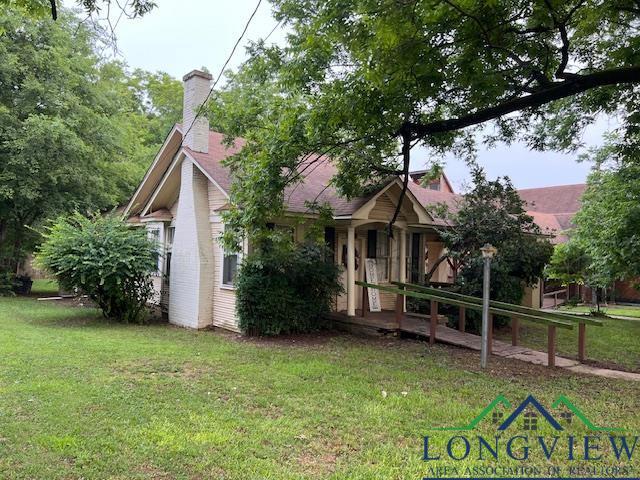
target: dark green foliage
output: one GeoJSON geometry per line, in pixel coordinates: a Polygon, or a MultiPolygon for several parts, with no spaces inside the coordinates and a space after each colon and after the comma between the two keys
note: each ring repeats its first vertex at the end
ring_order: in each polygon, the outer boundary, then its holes
{"type": "Polygon", "coordinates": [[[13,281],[15,276],[13,273],[5,271],[0,271],[0,296],[14,296],[15,294],[13,287],[13,281]]]}
{"type": "MultiPolygon", "coordinates": [[[[473,171],[474,186],[472,190],[464,195],[456,211],[445,216],[452,227],[440,232],[450,257],[458,268],[456,283],[460,289],[460,293],[478,297],[482,297],[483,264],[480,249],[485,243],[489,243],[499,250],[491,265],[491,299],[516,304],[521,304],[525,286],[533,284],[541,277],[554,249],[548,240],[540,236],[541,231],[524,209],[524,204],[508,178],[501,178],[491,181],[487,179],[482,169],[476,166],[473,171]]],[[[478,327],[479,315],[475,312],[467,312],[467,322],[471,330],[478,327]]],[[[496,317],[493,322],[498,327],[506,323],[509,319],[496,317]]]]}
{"type": "Polygon", "coordinates": [[[147,238],[146,230],[141,228],[133,228],[120,219],[112,215],[87,218],[77,213],[69,217],[61,218],[44,233],[44,241],[40,247],[37,257],[38,264],[57,278],[63,288],[78,288],[92,298],[102,310],[105,317],[125,322],[144,322],[146,315],[145,307],[154,294],[150,275],[157,267],[157,246],[147,238]]]}
{"type": "MultiPolygon", "coordinates": [[[[430,150],[419,155],[438,161],[447,155],[472,156],[478,140],[512,142],[520,139],[532,148],[570,151],[580,144],[585,127],[604,115],[615,115],[624,130],[637,129],[640,70],[637,2],[630,0],[494,0],[490,1],[450,0],[381,1],[363,0],[273,0],[273,16],[286,25],[287,41],[274,45],[258,41],[248,49],[249,58],[213,98],[211,121],[225,133],[247,139],[246,148],[226,162],[236,171],[231,198],[244,208],[230,211],[231,226],[238,238],[282,212],[285,188],[302,180],[291,172],[313,170],[314,153],[330,155],[338,168],[334,184],[345,196],[361,196],[367,185],[409,169],[410,147],[421,146],[430,150]]],[[[638,137],[630,145],[637,149],[638,137]]]]}
{"type": "Polygon", "coordinates": [[[251,335],[273,335],[308,332],[320,329],[326,325],[325,314],[329,312],[336,295],[341,292],[342,288],[338,281],[339,267],[331,262],[325,261],[324,247],[309,243],[299,245],[271,246],[250,254],[243,262],[236,281],[237,302],[236,306],[242,331],[251,335]]]}
{"type": "Polygon", "coordinates": [[[107,211],[127,200],[140,180],[172,124],[180,118],[181,84],[162,72],[153,74],[138,70],[130,74],[121,62],[102,62],[96,53],[99,36],[88,23],[83,23],[71,13],[62,11],[58,21],[34,19],[6,7],[0,14],[0,269],[16,272],[22,260],[33,251],[40,238],[29,227],[37,228],[58,215],[72,212],[107,211]]]}

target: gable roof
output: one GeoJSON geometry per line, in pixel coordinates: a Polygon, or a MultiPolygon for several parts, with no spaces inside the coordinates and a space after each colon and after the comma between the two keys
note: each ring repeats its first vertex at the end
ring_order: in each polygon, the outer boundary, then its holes
{"type": "MultiPolygon", "coordinates": [[[[239,152],[247,142],[239,137],[230,145],[225,144],[225,134],[209,130],[208,152],[199,152],[183,145],[175,139],[182,136],[182,125],[176,124],[165,141],[140,185],[130,201],[126,210],[129,214],[138,213],[152,196],[157,184],[168,170],[171,160],[181,152],[188,156],[207,177],[228,197],[232,186],[232,178],[230,170],[222,164],[225,159],[239,152]],[[153,188],[148,185],[144,187],[145,183],[154,184],[153,188]]],[[[320,204],[329,204],[336,216],[348,216],[353,214],[366,204],[375,194],[349,199],[341,196],[331,182],[337,170],[329,157],[317,155],[308,157],[300,168],[302,181],[288,187],[284,194],[286,210],[291,213],[308,213],[307,202],[316,201],[320,204]]],[[[419,204],[419,208],[423,208],[421,203],[412,194],[409,199],[419,204]]],[[[397,178],[384,185],[390,185],[397,178]]]]}
{"type": "MultiPolygon", "coordinates": [[[[237,138],[232,145],[226,145],[224,134],[209,130],[209,139],[208,152],[198,152],[181,145],[182,129],[181,124],[176,124],[172,129],[126,209],[129,214],[137,214],[153,194],[155,187],[144,186],[146,182],[157,185],[178,153],[182,152],[191,159],[208,178],[228,197],[231,189],[232,179],[229,169],[221,164],[224,159],[239,152],[247,142],[243,138],[237,138]]],[[[308,213],[307,202],[316,201],[320,204],[329,204],[336,217],[347,217],[354,214],[373,198],[376,194],[350,199],[341,196],[331,182],[337,170],[330,158],[318,155],[309,157],[301,166],[302,181],[285,189],[284,198],[288,213],[308,213]]],[[[580,206],[580,199],[586,187],[584,184],[577,184],[519,190],[518,192],[527,205],[528,213],[540,227],[545,235],[554,236],[554,243],[561,243],[568,239],[561,231],[570,228],[573,216],[580,206]]],[[[443,191],[429,189],[410,181],[408,185],[409,200],[420,204],[436,225],[445,226],[446,222],[435,214],[435,205],[444,203],[452,212],[457,211],[462,195],[443,191]]],[[[385,185],[400,181],[396,178],[385,185]]]]}
{"type": "MultiPolygon", "coordinates": [[[[349,200],[339,195],[335,187],[330,184],[331,180],[336,172],[336,168],[328,157],[318,156],[310,156],[301,166],[302,182],[287,187],[284,194],[285,203],[289,212],[294,213],[306,213],[308,209],[306,202],[316,201],[321,204],[328,203],[332,208],[336,216],[352,214],[368,201],[369,197],[360,197],[349,200]]],[[[199,152],[183,147],[186,154],[193,159],[204,173],[228,196],[231,188],[232,180],[231,174],[228,168],[221,164],[224,159],[239,152],[246,142],[243,138],[237,138],[233,146],[227,147],[224,143],[224,135],[214,131],[209,131],[209,147],[207,153],[199,152]]]]}

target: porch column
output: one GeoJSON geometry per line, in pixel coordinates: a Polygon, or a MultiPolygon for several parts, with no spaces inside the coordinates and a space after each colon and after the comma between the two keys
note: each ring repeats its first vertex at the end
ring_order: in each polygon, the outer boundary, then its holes
{"type": "MultiPolygon", "coordinates": [[[[399,261],[399,270],[398,268],[400,282],[407,282],[406,259],[407,252],[406,251],[406,231],[403,229],[401,229],[398,236],[400,244],[399,253],[400,258],[399,261]]],[[[402,301],[403,311],[406,311],[406,296],[403,296],[402,301]]]]}
{"type": "Polygon", "coordinates": [[[399,233],[399,240],[400,244],[399,253],[400,257],[399,270],[399,282],[407,282],[406,259],[407,254],[406,249],[406,231],[402,228],[399,233]]]}
{"type": "Polygon", "coordinates": [[[347,242],[347,316],[355,316],[355,307],[356,303],[355,292],[355,228],[350,226],[348,227],[347,242]]]}

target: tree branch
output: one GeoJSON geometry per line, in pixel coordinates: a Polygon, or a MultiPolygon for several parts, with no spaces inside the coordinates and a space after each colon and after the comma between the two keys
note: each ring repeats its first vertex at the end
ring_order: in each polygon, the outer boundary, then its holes
{"type": "Polygon", "coordinates": [[[398,134],[407,128],[411,133],[411,139],[420,139],[426,136],[434,134],[454,131],[495,119],[510,113],[525,109],[539,107],[550,102],[578,94],[598,87],[625,84],[640,83],[640,65],[601,71],[585,75],[573,75],[567,80],[560,82],[554,82],[532,94],[508,100],[494,106],[485,108],[461,117],[451,119],[434,121],[425,124],[417,122],[408,122],[403,125],[398,134]]]}
{"type": "Polygon", "coordinates": [[[393,239],[393,233],[392,228],[398,217],[408,188],[409,176],[410,162],[411,140],[410,134],[408,131],[403,134],[403,144],[402,148],[403,164],[403,183],[401,192],[392,218],[387,227],[389,237],[393,239]]]}
{"type": "Polygon", "coordinates": [[[450,257],[446,254],[439,258],[425,275],[425,281],[426,281],[428,285],[431,281],[431,277],[437,269],[441,263],[449,258],[450,257]]]}

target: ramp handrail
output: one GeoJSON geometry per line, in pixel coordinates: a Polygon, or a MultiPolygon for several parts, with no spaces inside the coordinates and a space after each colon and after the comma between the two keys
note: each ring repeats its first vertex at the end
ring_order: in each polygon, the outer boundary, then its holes
{"type": "MultiPolygon", "coordinates": [[[[532,308],[514,304],[492,300],[490,300],[490,306],[513,311],[542,317],[563,322],[578,323],[583,323],[593,325],[602,326],[603,322],[597,319],[553,312],[548,312],[532,308]]],[[[481,298],[421,285],[401,282],[392,280],[391,284],[429,293],[435,293],[450,298],[463,300],[472,303],[482,304],[481,298]]]]}

